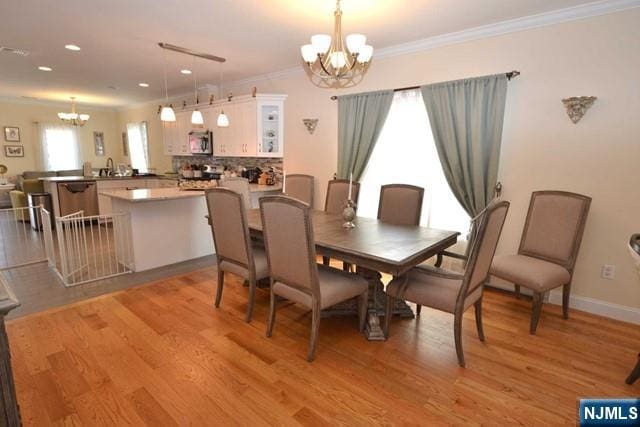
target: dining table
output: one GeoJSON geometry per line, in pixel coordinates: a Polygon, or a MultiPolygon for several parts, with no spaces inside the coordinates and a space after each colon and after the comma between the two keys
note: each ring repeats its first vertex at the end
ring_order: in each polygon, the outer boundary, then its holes
{"type": "MultiPolygon", "coordinates": [[[[333,258],[357,266],[355,271],[369,282],[369,303],[365,335],[368,340],[375,341],[385,340],[379,319],[384,313],[385,295],[381,272],[397,277],[404,275],[412,268],[432,257],[437,256],[456,243],[460,232],[443,230],[420,226],[396,225],[371,218],[357,217],[353,220],[356,227],[350,228],[343,227],[344,220],[340,214],[334,214],[312,209],[311,220],[317,255],[333,258]]],[[[248,228],[253,239],[262,240],[262,223],[259,208],[247,211],[248,228]]],[[[357,305],[355,301],[350,301],[323,310],[323,317],[339,315],[357,315],[357,305]]],[[[393,310],[394,314],[414,318],[413,310],[404,301],[398,300],[393,310]]]]}

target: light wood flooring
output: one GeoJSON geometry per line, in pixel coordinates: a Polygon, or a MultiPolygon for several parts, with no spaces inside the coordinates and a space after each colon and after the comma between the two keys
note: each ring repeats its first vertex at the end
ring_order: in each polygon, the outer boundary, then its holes
{"type": "Polygon", "coordinates": [[[18,397],[24,425],[254,425],[389,425],[400,424],[575,425],[577,398],[592,396],[638,396],[640,385],[628,386],[623,383],[640,349],[640,328],[572,310],[570,321],[562,320],[559,306],[545,305],[537,336],[528,335],[530,303],[496,291],[486,291],[484,305],[486,344],[477,339],[472,309],[465,315],[463,332],[467,369],[457,366],[453,337],[453,316],[424,308],[419,319],[394,319],[388,342],[368,342],[356,330],[356,318],[322,319],[317,357],[312,364],[305,362],[311,314],[292,303],[279,309],[273,339],[265,338],[269,291],[259,290],[252,324],[243,322],[248,290],[229,275],[220,310],[212,307],[215,288],[215,268],[209,268],[7,322],[18,397]]]}

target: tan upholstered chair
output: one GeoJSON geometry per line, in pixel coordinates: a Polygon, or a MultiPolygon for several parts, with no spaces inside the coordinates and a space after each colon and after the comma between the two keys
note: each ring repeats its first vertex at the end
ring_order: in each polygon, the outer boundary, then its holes
{"type": "Polygon", "coordinates": [[[394,278],[386,288],[387,298],[384,331],[388,337],[392,308],[396,297],[429,307],[454,314],[454,334],[457,357],[460,366],[464,367],[465,363],[463,351],[461,331],[464,311],[473,305],[475,309],[476,324],[479,338],[484,342],[484,335],[482,321],[482,300],[484,284],[488,278],[489,270],[509,207],[509,203],[505,201],[491,204],[482,217],[479,227],[477,237],[473,245],[464,273],[455,273],[439,268],[427,266],[420,266],[413,269],[404,276],[394,278]]]}
{"type": "MultiPolygon", "coordinates": [[[[325,212],[336,214],[342,214],[348,197],[349,187],[349,180],[341,179],[333,179],[328,182],[325,204],[325,212]]],[[[351,199],[357,206],[359,195],[360,183],[356,182],[352,182],[352,190],[351,199]]],[[[330,261],[330,257],[323,256],[323,265],[329,265],[330,261]]],[[[347,272],[350,268],[350,264],[347,263],[343,263],[343,269],[347,272]]]]}
{"type": "Polygon", "coordinates": [[[312,225],[311,210],[309,206],[293,198],[282,196],[274,196],[260,199],[260,205],[264,239],[268,257],[271,285],[271,301],[267,332],[269,338],[272,334],[275,320],[277,296],[296,302],[312,310],[312,329],[307,359],[311,362],[314,358],[319,330],[321,310],[352,298],[359,297],[359,330],[363,331],[365,322],[368,300],[368,284],[366,280],[357,275],[317,264],[314,238],[312,225]]]}
{"type": "Polygon", "coordinates": [[[390,184],[381,187],[378,212],[378,219],[384,222],[397,225],[419,225],[424,194],[424,189],[416,186],[403,184],[390,184]]]}
{"type": "Polygon", "coordinates": [[[265,250],[252,246],[248,228],[245,208],[242,195],[230,189],[219,187],[205,191],[209,215],[209,219],[212,229],[218,268],[218,284],[215,302],[215,306],[219,308],[224,285],[224,273],[228,272],[237,275],[249,282],[249,298],[245,320],[251,322],[256,290],[256,282],[269,276],[265,250]]]}
{"type": "Polygon", "coordinates": [[[492,275],[514,283],[517,297],[519,297],[520,285],[533,290],[533,304],[530,333],[535,334],[541,311],[544,296],[549,290],[563,286],[563,315],[566,320],[568,315],[570,293],[573,271],[580,246],[591,201],[590,197],[573,193],[558,191],[540,191],[533,192],[519,248],[517,255],[496,256],[491,269],[492,275]]]}
{"type": "Polygon", "coordinates": [[[309,175],[299,174],[286,175],[286,195],[301,201],[313,208],[314,194],[314,177],[309,175]]]}
{"type": "Polygon", "coordinates": [[[248,179],[240,177],[230,177],[221,179],[219,186],[230,189],[242,195],[244,203],[246,209],[251,209],[251,199],[250,194],[249,183],[248,179]]]}

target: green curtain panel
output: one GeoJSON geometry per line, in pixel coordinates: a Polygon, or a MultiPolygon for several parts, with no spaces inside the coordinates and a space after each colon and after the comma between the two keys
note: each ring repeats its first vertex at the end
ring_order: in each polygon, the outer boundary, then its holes
{"type": "Polygon", "coordinates": [[[423,98],[428,114],[437,149],[444,173],[453,193],[468,214],[473,218],[480,214],[493,198],[497,177],[507,89],[507,78],[505,74],[488,76],[441,83],[421,87],[423,98]]]}
{"type": "Polygon", "coordinates": [[[393,90],[386,90],[338,97],[338,166],[337,170],[338,178],[347,179],[351,171],[355,181],[359,181],[369,160],[389,112],[393,98],[393,90]]]}

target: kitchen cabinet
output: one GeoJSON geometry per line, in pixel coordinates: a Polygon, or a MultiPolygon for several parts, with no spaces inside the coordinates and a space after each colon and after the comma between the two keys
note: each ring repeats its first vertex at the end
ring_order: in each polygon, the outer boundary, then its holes
{"type": "Polygon", "coordinates": [[[191,118],[191,111],[181,111],[176,113],[176,122],[162,122],[164,152],[166,155],[185,156],[191,155],[189,144],[189,133],[193,130],[190,122],[191,118]]]}

